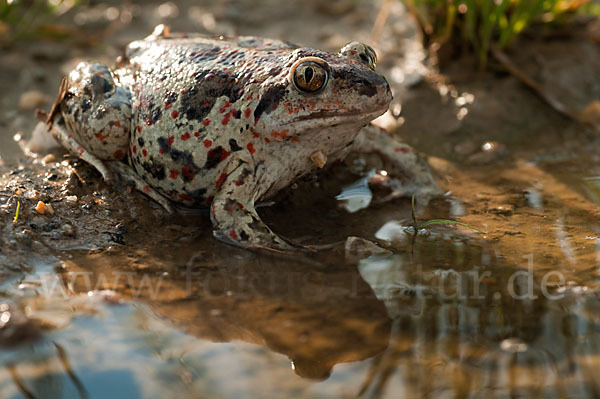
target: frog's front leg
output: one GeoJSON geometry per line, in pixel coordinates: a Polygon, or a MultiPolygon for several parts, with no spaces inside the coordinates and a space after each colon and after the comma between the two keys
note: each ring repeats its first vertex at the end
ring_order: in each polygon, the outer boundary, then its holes
{"type": "Polygon", "coordinates": [[[352,150],[359,152],[371,152],[379,154],[383,159],[388,173],[392,180],[391,188],[393,192],[387,199],[409,196],[414,195],[420,197],[431,197],[442,193],[431,173],[429,166],[425,160],[419,156],[413,148],[399,141],[386,131],[373,125],[368,125],[362,129],[353,142],[352,150]]]}
{"type": "Polygon", "coordinates": [[[102,160],[101,160],[90,152],[86,150],[83,146],[78,143],[66,129],[62,118],[58,118],[58,120],[54,121],[51,128],[51,132],[54,138],[66,149],[73,155],[85,161],[95,168],[102,176],[105,182],[111,185],[112,179],[112,175],[102,160]]]}
{"type": "Polygon", "coordinates": [[[255,209],[254,202],[257,198],[257,188],[260,182],[256,176],[261,174],[260,170],[255,170],[248,163],[240,162],[231,173],[222,173],[215,183],[219,190],[212,203],[210,215],[214,230],[213,235],[218,239],[227,243],[246,248],[268,249],[275,250],[292,250],[301,248],[274,233],[260,218],[255,209]]]}

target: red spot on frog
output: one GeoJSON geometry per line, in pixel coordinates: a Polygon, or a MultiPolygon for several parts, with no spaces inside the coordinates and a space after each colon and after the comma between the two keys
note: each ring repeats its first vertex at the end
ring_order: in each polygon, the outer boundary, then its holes
{"type": "Polygon", "coordinates": [[[146,149],[144,149],[146,148],[142,149],[142,153],[144,157],[147,157],[148,153],[146,149]]]}
{"type": "Polygon", "coordinates": [[[137,146],[133,146],[133,153],[136,154],[137,154],[137,146]]]}
{"type": "Polygon", "coordinates": [[[141,134],[142,128],[139,124],[136,128],[139,134],[140,132],[141,134]]]}
{"type": "Polygon", "coordinates": [[[244,114],[245,118],[249,118],[251,115],[251,110],[250,108],[246,108],[246,111],[245,109],[244,114]]]}
{"type": "Polygon", "coordinates": [[[398,147],[393,150],[396,152],[401,152],[405,154],[409,152],[409,149],[405,147],[398,147]]]}
{"type": "Polygon", "coordinates": [[[219,189],[221,188],[227,179],[228,175],[226,173],[222,173],[216,181],[216,188],[219,189]]]}
{"type": "Polygon", "coordinates": [[[204,119],[202,123],[205,127],[209,125],[212,122],[208,119],[204,119]]]}
{"type": "Polygon", "coordinates": [[[147,185],[143,187],[143,191],[147,193],[149,193],[153,190],[150,188],[151,187],[147,185]]]}
{"type": "Polygon", "coordinates": [[[102,132],[100,132],[95,135],[100,141],[104,141],[106,138],[107,137],[103,135],[102,132]]]}
{"type": "Polygon", "coordinates": [[[234,181],[234,183],[236,186],[240,186],[244,184],[244,181],[241,179],[237,179],[239,180],[234,181]]]}
{"type": "Polygon", "coordinates": [[[116,152],[115,150],[114,157],[119,160],[124,158],[125,155],[122,150],[117,150],[116,152]]]}
{"type": "Polygon", "coordinates": [[[177,110],[173,110],[171,113],[171,117],[173,118],[177,118],[179,116],[179,112],[177,110]]]}
{"type": "Polygon", "coordinates": [[[179,172],[175,170],[170,170],[170,172],[169,176],[171,179],[175,179],[179,176],[179,172]]]}
{"type": "Polygon", "coordinates": [[[153,123],[152,119],[153,118],[150,117],[146,118],[145,123],[147,126],[151,126],[153,123]]]}
{"type": "Polygon", "coordinates": [[[188,180],[193,180],[195,176],[195,174],[190,166],[184,166],[182,169],[182,173],[184,177],[188,180]]]}
{"type": "Polygon", "coordinates": [[[181,137],[181,140],[185,141],[189,139],[191,136],[189,132],[184,133],[181,137]]]}
{"type": "Polygon", "coordinates": [[[221,123],[223,124],[221,125],[227,125],[229,123],[231,115],[232,116],[236,112],[235,110],[231,110],[231,111],[224,115],[224,117],[221,123]]]}
{"type": "Polygon", "coordinates": [[[232,229],[229,234],[229,235],[232,239],[237,240],[238,238],[237,234],[236,234],[235,230],[232,229]]]}
{"type": "Polygon", "coordinates": [[[211,147],[212,145],[212,141],[208,139],[204,139],[206,140],[203,140],[203,145],[207,148],[211,147]]]}
{"type": "Polygon", "coordinates": [[[253,143],[248,143],[247,146],[248,151],[252,154],[254,154],[256,150],[255,149],[253,143]]]}
{"type": "Polygon", "coordinates": [[[214,196],[210,196],[206,198],[205,203],[207,205],[213,204],[212,203],[214,199],[214,196]]]}
{"type": "Polygon", "coordinates": [[[194,200],[188,195],[184,193],[180,193],[182,194],[179,194],[179,198],[184,201],[191,202],[194,200]]]}
{"type": "Polygon", "coordinates": [[[286,130],[278,131],[272,131],[270,135],[275,138],[287,139],[287,134],[289,131],[289,129],[284,129],[286,130]]]}
{"type": "Polygon", "coordinates": [[[170,136],[167,140],[167,144],[168,146],[172,146],[172,145],[174,142],[174,136],[170,136]]]}
{"type": "Polygon", "coordinates": [[[197,139],[200,135],[200,133],[198,132],[194,132],[194,135],[197,139]]]}
{"type": "Polygon", "coordinates": [[[120,127],[121,126],[120,121],[118,121],[118,120],[114,122],[114,126],[120,127]]]}

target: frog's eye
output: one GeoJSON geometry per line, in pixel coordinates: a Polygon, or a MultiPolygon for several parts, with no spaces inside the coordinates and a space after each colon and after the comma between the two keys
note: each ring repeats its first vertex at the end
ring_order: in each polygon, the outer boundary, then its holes
{"type": "Polygon", "coordinates": [[[362,63],[374,71],[377,61],[377,57],[376,53],[373,48],[363,43],[357,42],[352,42],[347,44],[340,50],[338,54],[343,57],[354,59],[362,63]]]}
{"type": "Polygon", "coordinates": [[[328,79],[328,72],[324,64],[310,60],[299,63],[292,71],[292,80],[295,86],[299,91],[312,94],[320,91],[326,86],[328,79]]]}

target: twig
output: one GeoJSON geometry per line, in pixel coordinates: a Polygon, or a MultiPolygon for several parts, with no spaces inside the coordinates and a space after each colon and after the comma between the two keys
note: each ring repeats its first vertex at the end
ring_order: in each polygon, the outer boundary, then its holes
{"type": "Polygon", "coordinates": [[[539,97],[560,114],[570,119],[580,123],[598,129],[593,124],[581,117],[579,112],[570,108],[566,105],[549,94],[536,82],[515,66],[510,59],[505,53],[495,46],[491,46],[491,52],[495,59],[513,76],[526,86],[536,93],[539,97]]]}
{"type": "Polygon", "coordinates": [[[24,382],[18,373],[15,364],[8,364],[7,368],[15,385],[16,385],[23,396],[28,399],[34,399],[37,397],[25,386],[24,382]]]}
{"type": "Polygon", "coordinates": [[[394,0],[384,0],[374,23],[371,35],[371,39],[374,43],[378,43],[380,39],[385,25],[389,16],[392,2],[394,0]]]}

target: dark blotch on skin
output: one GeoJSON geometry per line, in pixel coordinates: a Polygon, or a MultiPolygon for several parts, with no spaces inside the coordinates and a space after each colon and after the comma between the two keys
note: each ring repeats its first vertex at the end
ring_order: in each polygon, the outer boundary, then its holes
{"type": "Polygon", "coordinates": [[[98,95],[108,93],[114,89],[114,85],[105,78],[97,74],[93,75],[91,80],[91,84],[93,88],[93,94],[98,95]]]}
{"type": "Polygon", "coordinates": [[[246,168],[245,167],[240,175],[240,179],[245,181],[247,177],[251,174],[251,171],[248,169],[246,168]]]}
{"type": "Polygon", "coordinates": [[[207,159],[204,168],[209,169],[214,168],[220,162],[221,162],[224,151],[225,151],[222,146],[219,146],[214,149],[209,151],[208,152],[207,159]]]}
{"type": "Polygon", "coordinates": [[[194,86],[181,95],[181,110],[186,116],[188,120],[194,120],[201,121],[208,115],[214,105],[215,99],[205,96],[202,90],[198,86],[194,86]]]}
{"type": "Polygon", "coordinates": [[[344,82],[345,87],[351,90],[357,90],[359,94],[371,97],[377,94],[377,87],[387,84],[385,78],[378,74],[373,72],[366,74],[359,74],[359,71],[354,68],[351,69],[347,68],[343,68],[339,69],[335,69],[331,72],[334,79],[344,82]]]}
{"type": "Polygon", "coordinates": [[[171,149],[171,148],[167,143],[167,138],[163,137],[159,137],[157,140],[157,144],[158,143],[160,149],[166,154],[170,153],[171,149]]]}
{"type": "Polygon", "coordinates": [[[377,87],[373,85],[369,85],[368,83],[363,85],[358,86],[359,90],[358,89],[359,94],[371,97],[377,94],[377,87]]]}
{"type": "Polygon", "coordinates": [[[81,108],[82,112],[85,112],[91,108],[91,101],[84,99],[81,104],[81,108]]]}
{"type": "MultiPolygon", "coordinates": [[[[196,84],[181,95],[182,112],[185,114],[188,120],[202,120],[206,117],[213,107],[217,98],[224,96],[228,97],[229,101],[233,104],[243,95],[245,84],[247,79],[240,79],[235,76],[230,76],[220,71],[214,71],[204,70],[196,72],[195,76],[196,84]]],[[[234,117],[239,118],[239,115],[233,114],[234,117]]]]}
{"type": "Polygon", "coordinates": [[[141,163],[141,165],[145,171],[151,175],[153,177],[158,180],[163,180],[166,178],[166,174],[164,166],[155,162],[154,163],[152,158],[150,158],[149,162],[147,162],[141,163]]]}
{"type": "Polygon", "coordinates": [[[275,76],[280,74],[281,72],[281,67],[277,67],[275,68],[274,68],[269,71],[269,75],[271,76],[275,76]]]}
{"type": "Polygon", "coordinates": [[[262,93],[260,102],[259,103],[254,111],[254,115],[255,121],[258,121],[263,113],[270,113],[273,109],[277,107],[280,101],[284,96],[287,92],[287,84],[279,84],[270,87],[262,93]]]}
{"type": "Polygon", "coordinates": [[[157,105],[154,99],[154,95],[150,94],[142,99],[142,103],[139,108],[139,118],[144,122],[150,119],[154,125],[162,116],[162,112],[159,105],[157,105]]]}
{"type": "Polygon", "coordinates": [[[138,137],[138,143],[140,147],[144,147],[145,142],[143,138],[142,137],[138,137]]]}
{"type": "Polygon", "coordinates": [[[178,94],[173,92],[170,92],[166,94],[165,98],[165,102],[170,103],[175,103],[178,97],[178,94]]]}
{"type": "Polygon", "coordinates": [[[235,139],[230,139],[229,142],[230,148],[232,152],[234,152],[242,150],[242,146],[241,148],[237,143],[235,139]]]}
{"type": "Polygon", "coordinates": [[[183,180],[187,182],[193,180],[193,176],[197,174],[201,171],[201,168],[197,166],[194,162],[193,156],[190,152],[182,151],[170,147],[170,152],[169,152],[171,159],[179,164],[186,165],[189,169],[189,173],[182,175],[183,180]]]}
{"type": "Polygon", "coordinates": [[[150,110],[150,115],[152,119],[152,122],[155,123],[161,118],[162,112],[160,108],[161,107],[156,106],[153,104],[152,103],[152,107],[150,110]]]}

